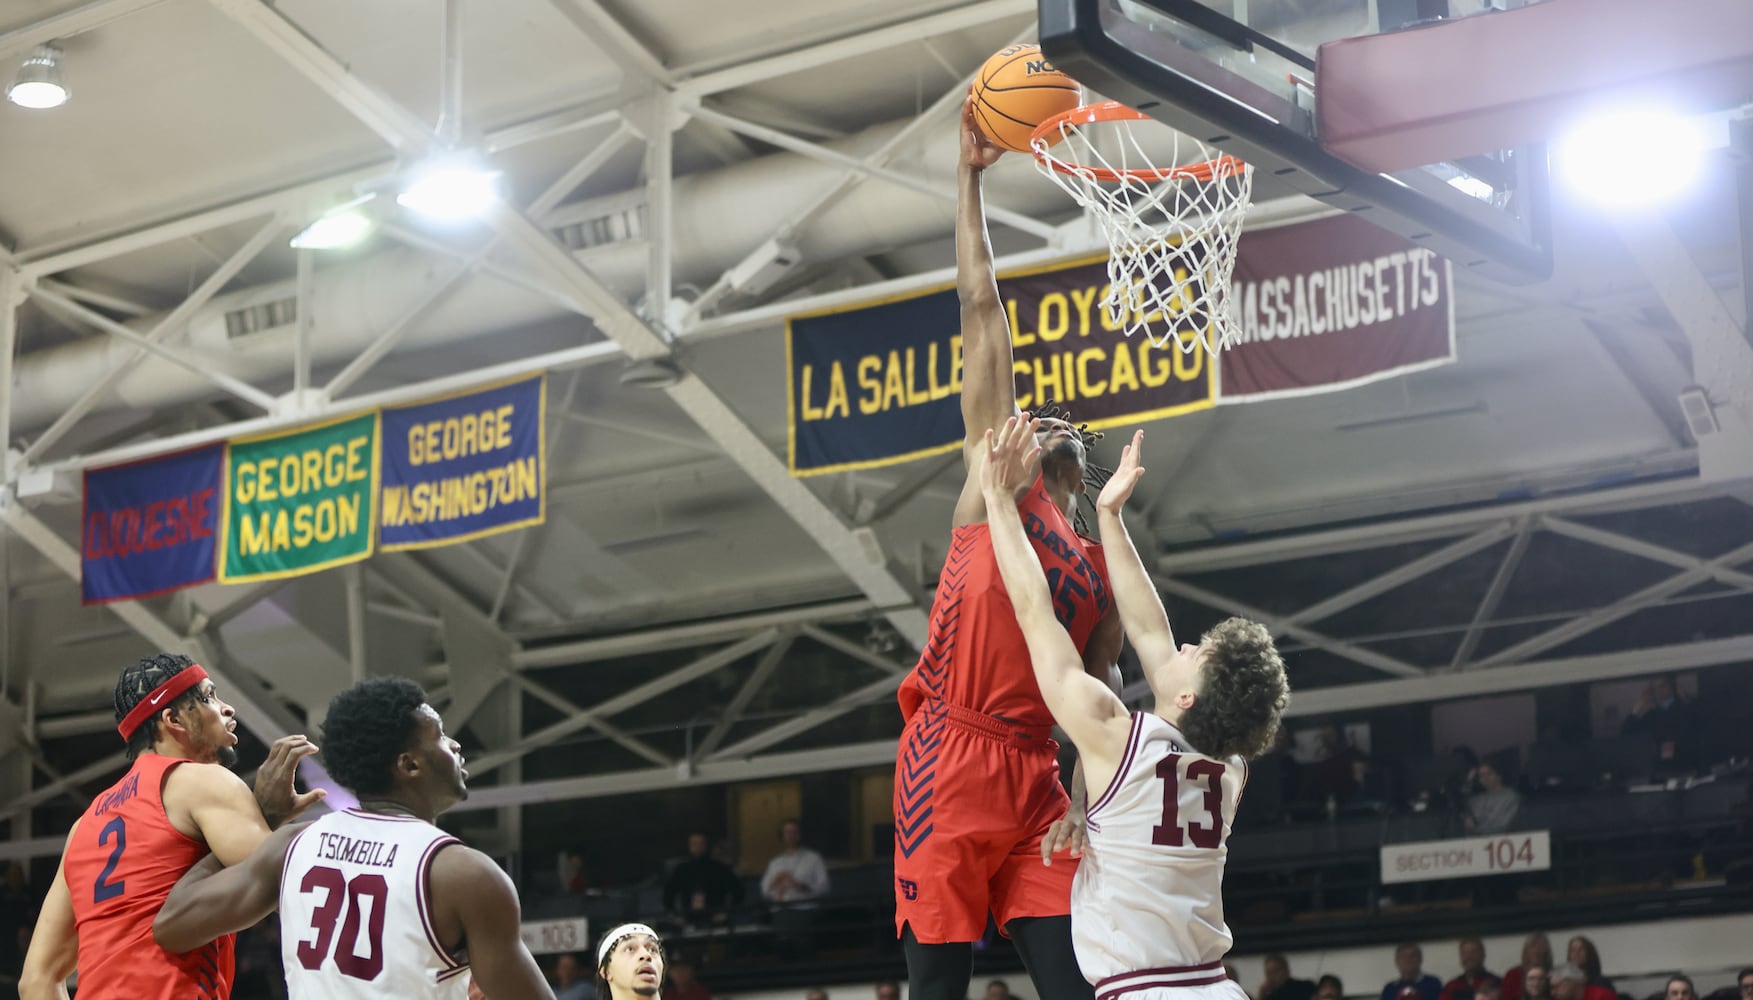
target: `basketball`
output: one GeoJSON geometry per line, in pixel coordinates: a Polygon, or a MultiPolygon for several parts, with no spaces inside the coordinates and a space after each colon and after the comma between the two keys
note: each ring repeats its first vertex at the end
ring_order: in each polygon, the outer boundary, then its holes
{"type": "Polygon", "coordinates": [[[1052,67],[1035,44],[1020,44],[1007,47],[990,57],[979,70],[972,86],[977,124],[984,135],[997,145],[1009,151],[1028,153],[1031,134],[1040,123],[1056,115],[1076,108],[1082,103],[1081,88],[1077,82],[1052,67]]]}

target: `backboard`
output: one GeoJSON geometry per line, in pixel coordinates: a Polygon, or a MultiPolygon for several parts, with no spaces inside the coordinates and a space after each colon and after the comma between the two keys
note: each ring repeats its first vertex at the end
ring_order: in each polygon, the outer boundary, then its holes
{"type": "Polygon", "coordinates": [[[1299,192],[1357,215],[1440,253],[1465,272],[1515,284],[1545,280],[1552,268],[1547,157],[1542,143],[1384,174],[1361,168],[1324,150],[1316,125],[1317,50],[1324,43],[1394,30],[1420,30],[1419,19],[1483,6],[1485,0],[1039,0],[1040,41],[1053,64],[1103,96],[1131,106],[1183,132],[1253,164],[1260,191],[1299,192]]]}

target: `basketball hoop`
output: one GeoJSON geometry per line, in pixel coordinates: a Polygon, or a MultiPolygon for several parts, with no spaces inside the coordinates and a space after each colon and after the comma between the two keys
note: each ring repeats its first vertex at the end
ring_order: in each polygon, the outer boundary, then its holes
{"type": "Polygon", "coordinates": [[[1188,353],[1202,346],[1211,355],[1228,346],[1239,332],[1226,300],[1251,189],[1252,167],[1115,101],[1082,106],[1042,122],[1031,135],[1031,149],[1042,172],[1093,215],[1110,245],[1108,290],[1102,301],[1107,325],[1130,336],[1141,329],[1159,349],[1172,342],[1188,353]]]}

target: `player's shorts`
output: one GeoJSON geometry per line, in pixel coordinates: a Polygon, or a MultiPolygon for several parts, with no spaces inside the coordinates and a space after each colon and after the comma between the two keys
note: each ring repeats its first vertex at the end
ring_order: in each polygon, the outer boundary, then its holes
{"type": "Polygon", "coordinates": [[[1022,727],[931,698],[921,703],[906,727],[897,761],[894,802],[897,935],[910,925],[917,941],[928,944],[977,941],[985,932],[989,912],[1002,930],[1015,917],[1067,916],[1077,861],[1066,852],[1055,855],[1051,866],[1042,864],[1041,843],[1050,825],[1064,816],[1070,801],[1059,782],[1058,747],[1047,727],[1022,727]]]}
{"type": "Polygon", "coordinates": [[[1220,961],[1207,966],[1149,969],[1143,969],[1102,979],[1095,984],[1096,1000],[1248,1000],[1248,995],[1238,984],[1228,979],[1220,961]]]}

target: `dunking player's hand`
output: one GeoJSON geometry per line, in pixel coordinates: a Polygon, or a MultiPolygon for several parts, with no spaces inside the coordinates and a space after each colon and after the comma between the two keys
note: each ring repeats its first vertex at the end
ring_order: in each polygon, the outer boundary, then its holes
{"type": "Polygon", "coordinates": [[[1140,465],[1143,431],[1137,430],[1130,443],[1123,448],[1121,462],[1103,488],[1096,502],[1098,512],[1118,515],[1144,473],[1144,469],[1140,465]]]}
{"type": "Polygon", "coordinates": [[[987,430],[985,437],[987,448],[979,471],[981,487],[989,505],[1004,504],[1014,508],[1018,497],[1034,480],[1041,448],[1036,436],[1038,422],[1025,412],[1019,417],[1010,417],[997,431],[987,430]]]}
{"type": "Polygon", "coordinates": [[[960,166],[975,172],[982,171],[997,161],[1004,151],[981,132],[974,117],[974,98],[970,95],[964,103],[962,119],[962,134],[960,152],[960,166]]]}
{"type": "Polygon", "coordinates": [[[276,828],[301,814],[326,797],[326,790],[316,789],[300,794],[295,787],[299,761],[318,752],[318,747],[303,735],[288,735],[275,741],[266,760],[256,775],[254,790],[257,801],[270,828],[276,828]]]}

